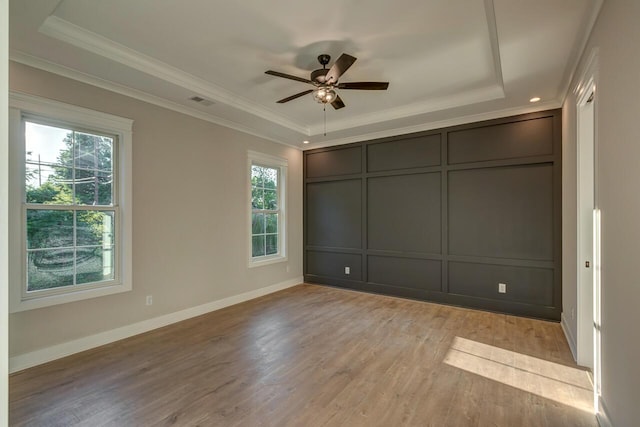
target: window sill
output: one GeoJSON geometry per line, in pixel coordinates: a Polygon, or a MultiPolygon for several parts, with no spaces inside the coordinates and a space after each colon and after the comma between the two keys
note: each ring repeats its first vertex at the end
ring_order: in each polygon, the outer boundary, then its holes
{"type": "Polygon", "coordinates": [[[10,312],[13,313],[25,311],[78,301],[109,295],[131,291],[133,287],[123,284],[114,284],[112,285],[75,291],[67,293],[37,297],[30,299],[25,299],[14,301],[10,308],[10,312]]]}
{"type": "Polygon", "coordinates": [[[278,255],[280,256],[275,256],[266,258],[262,258],[258,260],[256,260],[250,259],[248,265],[249,268],[251,268],[263,266],[282,262],[286,262],[288,260],[287,256],[282,256],[278,255]]]}

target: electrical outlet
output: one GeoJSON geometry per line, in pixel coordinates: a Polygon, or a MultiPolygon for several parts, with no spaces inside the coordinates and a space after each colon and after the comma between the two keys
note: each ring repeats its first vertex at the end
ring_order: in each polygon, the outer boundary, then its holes
{"type": "Polygon", "coordinates": [[[148,295],[147,297],[146,295],[146,305],[149,306],[153,304],[153,299],[152,295],[148,295]]]}
{"type": "Polygon", "coordinates": [[[289,273],[290,271],[290,267],[288,264],[286,267],[286,272],[289,273]]]}
{"type": "Polygon", "coordinates": [[[507,285],[504,283],[499,283],[498,286],[498,292],[501,293],[505,293],[507,292],[506,287],[507,285]]]}
{"type": "Polygon", "coordinates": [[[344,270],[346,275],[349,275],[350,273],[350,267],[346,266],[344,270]]]}

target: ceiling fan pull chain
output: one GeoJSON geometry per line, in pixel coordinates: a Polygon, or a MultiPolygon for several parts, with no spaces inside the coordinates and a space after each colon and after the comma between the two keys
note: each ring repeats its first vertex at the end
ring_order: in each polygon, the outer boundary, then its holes
{"type": "Polygon", "coordinates": [[[324,123],[324,136],[326,136],[326,104],[323,104],[324,123]]]}

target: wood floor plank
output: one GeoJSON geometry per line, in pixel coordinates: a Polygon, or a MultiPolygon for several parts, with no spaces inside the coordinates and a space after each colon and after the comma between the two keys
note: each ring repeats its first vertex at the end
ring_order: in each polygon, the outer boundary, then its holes
{"type": "Polygon", "coordinates": [[[559,324],[492,313],[305,284],[17,373],[10,377],[10,422],[12,426],[423,426],[597,426],[589,407],[592,394],[587,373],[575,365],[559,324]]]}

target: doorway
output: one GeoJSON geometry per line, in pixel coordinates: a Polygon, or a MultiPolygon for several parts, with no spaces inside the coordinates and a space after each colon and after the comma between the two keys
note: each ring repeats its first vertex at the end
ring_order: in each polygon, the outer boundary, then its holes
{"type": "Polygon", "coordinates": [[[594,369],[594,354],[593,350],[594,344],[592,328],[594,304],[593,303],[594,237],[595,182],[594,163],[594,114],[595,92],[590,88],[582,97],[578,104],[577,117],[578,132],[577,145],[577,164],[578,210],[577,214],[578,230],[578,255],[577,276],[578,280],[577,299],[577,364],[594,369]]]}
{"type": "Polygon", "coordinates": [[[591,73],[585,83],[581,85],[583,90],[578,98],[577,107],[577,241],[578,254],[577,271],[577,363],[592,370],[594,387],[594,407],[597,413],[600,390],[600,222],[600,212],[598,208],[596,169],[596,128],[597,100],[594,73],[591,73]]]}

